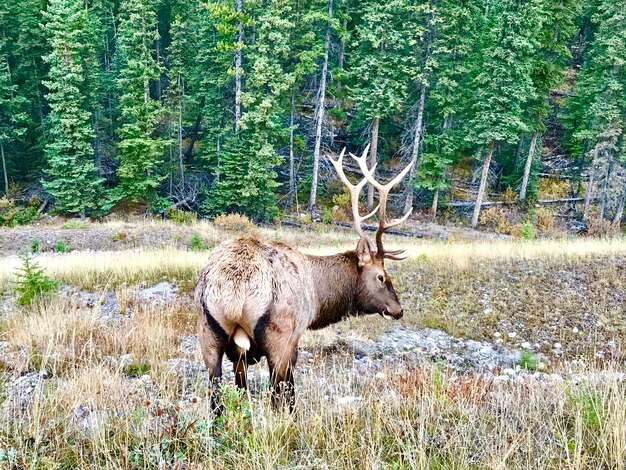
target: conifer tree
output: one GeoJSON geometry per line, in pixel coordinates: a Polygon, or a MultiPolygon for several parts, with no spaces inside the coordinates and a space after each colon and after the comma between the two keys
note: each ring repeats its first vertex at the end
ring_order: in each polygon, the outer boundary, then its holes
{"type": "Polygon", "coordinates": [[[90,112],[85,109],[86,95],[85,71],[83,67],[84,55],[87,47],[84,43],[85,31],[88,26],[87,12],[84,7],[82,0],[51,0],[45,15],[46,22],[45,27],[51,46],[51,53],[44,58],[51,68],[45,85],[49,90],[45,97],[51,109],[48,118],[48,141],[45,149],[48,165],[46,172],[49,178],[44,181],[44,187],[56,198],[56,207],[62,212],[82,215],[108,209],[103,199],[103,180],[97,175],[92,144],[94,136],[90,121],[91,117],[90,112]]]}
{"type": "Polygon", "coordinates": [[[127,198],[134,201],[141,199],[148,201],[155,210],[163,206],[163,201],[159,199],[157,191],[164,177],[162,166],[167,141],[160,137],[157,125],[161,110],[159,101],[151,96],[151,85],[160,78],[161,69],[154,56],[153,45],[158,37],[153,0],[129,0],[121,3],[120,22],[118,30],[117,59],[118,75],[116,81],[119,97],[121,127],[118,132],[120,140],[118,146],[120,164],[117,173],[119,179],[118,196],[127,198]]]}

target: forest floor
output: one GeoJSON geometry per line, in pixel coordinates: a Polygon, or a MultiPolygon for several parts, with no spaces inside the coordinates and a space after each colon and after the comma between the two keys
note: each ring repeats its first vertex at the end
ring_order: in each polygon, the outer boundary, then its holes
{"type": "MultiPolygon", "coordinates": [[[[207,398],[207,382],[195,335],[196,310],[191,297],[194,280],[211,246],[236,234],[206,223],[183,226],[156,222],[142,223],[112,222],[99,226],[10,229],[1,231],[3,251],[0,266],[0,362],[3,373],[0,389],[0,467],[35,468],[219,468],[622,468],[626,457],[626,244],[622,239],[498,240],[418,239],[390,236],[387,244],[407,249],[410,259],[388,266],[406,311],[404,319],[393,323],[376,316],[353,318],[303,337],[296,376],[298,409],[294,417],[272,412],[267,397],[268,374],[263,364],[251,368],[251,391],[247,397],[232,387],[225,388],[226,415],[214,421],[207,398]],[[21,262],[16,255],[30,245],[29,230],[63,235],[70,253],[39,253],[34,258],[61,286],[59,293],[22,308],[14,302],[15,270],[21,262]],[[204,246],[190,241],[198,233],[204,246]],[[6,240],[14,249],[6,252],[6,240]]],[[[262,236],[285,241],[312,253],[330,253],[353,248],[354,234],[322,227],[315,230],[251,229],[262,236]]]]}

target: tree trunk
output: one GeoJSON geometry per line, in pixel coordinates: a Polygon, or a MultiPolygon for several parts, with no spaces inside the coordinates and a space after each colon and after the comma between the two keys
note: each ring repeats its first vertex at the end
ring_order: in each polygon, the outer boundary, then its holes
{"type": "Polygon", "coordinates": [[[625,204],[626,202],[626,188],[624,188],[622,192],[622,194],[619,200],[617,210],[615,216],[613,220],[613,224],[619,226],[623,217],[625,204]]]}
{"type": "Polygon", "coordinates": [[[292,106],[290,118],[289,150],[289,193],[287,201],[287,207],[292,207],[294,195],[296,191],[295,155],[294,150],[294,117],[295,113],[294,104],[294,97],[292,97],[292,106]]]}
{"type": "MultiPolygon", "coordinates": [[[[321,80],[317,98],[316,113],[316,123],[315,127],[316,131],[315,138],[313,169],[311,189],[308,209],[311,214],[314,212],[316,204],[317,189],[319,174],[319,168],[321,144],[321,138],[325,107],[325,98],[327,82],[327,75],[329,58],[330,40],[330,31],[331,27],[329,22],[326,28],[324,48],[324,57],[321,80]]],[[[333,10],[333,5],[332,0],[329,0],[328,7],[329,18],[332,18],[333,10]]]]}
{"type": "Polygon", "coordinates": [[[182,121],[183,94],[182,82],[179,74],[178,79],[178,85],[180,93],[179,102],[178,125],[178,147],[179,167],[181,183],[181,187],[185,188],[184,187],[184,170],[183,149],[182,134],[183,130],[182,121]]]}
{"type": "Polygon", "coordinates": [[[2,141],[0,141],[0,156],[2,161],[3,175],[4,180],[5,194],[6,198],[10,197],[9,196],[9,190],[8,177],[6,163],[4,150],[4,146],[2,141]]]}
{"type": "MultiPolygon", "coordinates": [[[[242,52],[242,48],[244,31],[242,22],[238,23],[237,47],[235,55],[235,132],[239,131],[241,116],[241,99],[242,91],[241,80],[242,52]]],[[[236,0],[236,6],[238,15],[241,16],[243,11],[243,0],[236,0]]]]}
{"type": "Polygon", "coordinates": [[[433,218],[436,218],[438,206],[439,190],[439,188],[436,188],[433,195],[433,200],[431,208],[431,211],[433,218]]]}
{"type": "MultiPolygon", "coordinates": [[[[372,168],[377,161],[377,153],[378,141],[380,116],[374,116],[372,124],[371,139],[371,143],[368,162],[368,167],[372,168]]],[[[367,190],[367,204],[368,208],[372,209],[374,205],[374,186],[368,183],[367,190]]]]}
{"type": "Polygon", "coordinates": [[[608,194],[610,186],[610,178],[612,171],[612,160],[607,163],[607,170],[605,176],[603,187],[603,191],[602,195],[600,213],[602,219],[605,219],[607,210],[608,194]]]}
{"type": "Polygon", "coordinates": [[[423,118],[427,89],[426,85],[422,83],[420,95],[417,119],[414,134],[413,144],[411,156],[411,167],[408,174],[404,210],[404,214],[413,208],[413,190],[412,181],[416,167],[421,143],[423,135],[423,118]]]}
{"type": "Polygon", "coordinates": [[[595,170],[594,168],[595,162],[597,158],[598,152],[598,147],[596,144],[594,151],[592,159],[590,166],[590,170],[585,199],[583,216],[583,220],[586,221],[589,219],[590,208],[593,186],[595,170]]]}
{"type": "Polygon", "coordinates": [[[480,184],[478,192],[471,222],[471,227],[476,228],[479,218],[482,203],[486,189],[490,165],[494,149],[494,144],[492,141],[489,145],[488,153],[483,166],[480,184]]]}
{"type": "Polygon", "coordinates": [[[526,197],[527,190],[531,168],[535,152],[535,149],[538,138],[538,133],[534,133],[530,146],[530,147],[525,166],[524,173],[519,195],[519,200],[524,200],[526,197]]]}
{"type": "Polygon", "coordinates": [[[202,96],[200,104],[200,110],[197,115],[190,137],[187,147],[184,153],[184,161],[190,161],[193,150],[194,145],[198,138],[202,122],[203,111],[206,97],[202,96]]]}

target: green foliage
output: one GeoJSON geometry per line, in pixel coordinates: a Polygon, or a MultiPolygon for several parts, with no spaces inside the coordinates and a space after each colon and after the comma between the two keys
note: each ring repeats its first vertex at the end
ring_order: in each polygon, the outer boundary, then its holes
{"type": "Polygon", "coordinates": [[[333,215],[332,209],[327,207],[324,210],[322,217],[322,222],[325,224],[332,224],[334,220],[333,215]]]}
{"type": "Polygon", "coordinates": [[[103,179],[97,174],[92,143],[94,135],[91,125],[91,112],[85,108],[87,96],[87,80],[83,66],[88,50],[85,37],[88,26],[87,10],[81,0],[51,0],[44,16],[46,20],[45,27],[52,50],[44,59],[50,66],[48,78],[44,83],[48,90],[46,97],[51,109],[48,119],[48,137],[45,151],[48,163],[47,173],[50,178],[43,183],[46,190],[55,197],[57,209],[65,213],[75,214],[100,213],[108,211],[112,205],[104,199],[103,179]]]}
{"type": "Polygon", "coordinates": [[[530,220],[527,220],[522,224],[520,232],[520,236],[522,239],[529,240],[535,239],[537,235],[536,229],[530,220]]]}
{"type": "Polygon", "coordinates": [[[126,368],[125,373],[132,377],[139,377],[148,374],[151,368],[149,364],[141,362],[135,362],[130,364],[126,368]]]}
{"type": "Polygon", "coordinates": [[[209,250],[211,248],[210,245],[203,241],[202,237],[198,233],[194,233],[191,238],[188,244],[188,249],[191,251],[197,252],[209,250]]]}
{"type": "Polygon", "coordinates": [[[16,205],[14,200],[5,198],[0,198],[0,226],[4,226],[13,227],[28,224],[38,218],[38,213],[36,208],[32,207],[20,207],[16,205]]]}
{"type": "Polygon", "coordinates": [[[539,360],[533,351],[528,350],[521,352],[520,357],[518,361],[518,365],[523,369],[531,371],[535,371],[539,363],[539,360]]]}
{"type": "Polygon", "coordinates": [[[83,220],[77,219],[70,219],[63,223],[62,228],[65,229],[84,229],[89,227],[89,222],[83,220]]]}
{"type": "Polygon", "coordinates": [[[29,248],[30,253],[37,253],[40,251],[41,247],[41,242],[40,240],[35,238],[31,240],[29,248]]]}
{"type": "Polygon", "coordinates": [[[175,207],[169,207],[166,211],[166,217],[176,223],[181,224],[194,224],[197,220],[197,215],[195,212],[187,211],[182,210],[175,207]]]}
{"type": "Polygon", "coordinates": [[[62,239],[57,239],[55,243],[55,251],[58,253],[66,253],[70,251],[70,248],[66,241],[62,239]]]}
{"type": "Polygon", "coordinates": [[[17,284],[16,291],[18,304],[23,306],[28,305],[38,296],[47,293],[54,292],[58,289],[59,283],[51,279],[45,274],[43,269],[34,261],[29,254],[22,255],[22,263],[21,267],[17,269],[16,276],[17,284]]]}

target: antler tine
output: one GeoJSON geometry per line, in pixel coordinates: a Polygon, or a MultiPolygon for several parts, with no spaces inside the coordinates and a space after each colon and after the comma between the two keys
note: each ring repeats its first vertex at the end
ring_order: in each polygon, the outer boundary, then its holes
{"type": "Polygon", "coordinates": [[[367,182],[365,176],[359,183],[355,185],[350,182],[343,170],[343,159],[346,149],[344,148],[336,160],[328,154],[327,156],[333,165],[338,175],[344,184],[350,191],[354,225],[355,228],[360,237],[367,239],[362,228],[362,223],[374,215],[378,211],[380,204],[370,213],[362,217],[359,212],[358,205],[358,201],[361,190],[367,182]]]}
{"type": "Polygon", "coordinates": [[[374,179],[373,173],[375,165],[371,170],[367,168],[366,157],[369,150],[369,145],[367,145],[362,155],[358,157],[350,152],[350,156],[358,163],[361,170],[368,182],[374,186],[379,191],[379,205],[380,209],[379,216],[379,227],[376,233],[377,257],[380,258],[396,259],[397,257],[391,252],[385,253],[382,241],[382,236],[385,231],[406,221],[412,212],[412,208],[400,218],[389,222],[386,221],[386,208],[389,191],[402,180],[410,170],[413,163],[410,163],[397,175],[391,181],[384,185],[374,179]]]}

